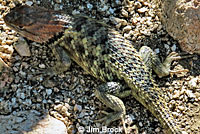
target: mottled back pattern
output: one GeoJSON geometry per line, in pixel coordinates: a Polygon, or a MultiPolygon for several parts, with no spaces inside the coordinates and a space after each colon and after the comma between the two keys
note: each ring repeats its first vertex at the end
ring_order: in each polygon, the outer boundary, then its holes
{"type": "Polygon", "coordinates": [[[156,85],[153,80],[151,74],[144,63],[136,50],[133,46],[133,44],[131,41],[127,40],[118,32],[114,30],[107,25],[103,23],[87,17],[83,16],[72,16],[70,23],[67,24],[69,28],[66,29],[63,36],[56,43],[62,46],[67,50],[70,55],[70,57],[86,71],[90,74],[99,79],[105,82],[108,81],[125,81],[132,90],[132,94],[135,98],[152,112],[159,120],[163,125],[170,128],[173,133],[178,133],[175,127],[176,126],[169,111],[169,109],[166,104],[166,101],[162,92],[156,85]]]}

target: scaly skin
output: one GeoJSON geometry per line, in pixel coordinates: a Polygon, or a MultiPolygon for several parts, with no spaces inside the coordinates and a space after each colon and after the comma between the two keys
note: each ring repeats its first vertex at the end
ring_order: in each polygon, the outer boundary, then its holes
{"type": "MultiPolygon", "coordinates": [[[[14,9],[4,17],[4,19],[7,25],[29,39],[38,42],[53,42],[52,46],[64,49],[70,57],[72,59],[86,71],[96,78],[97,78],[104,82],[111,82],[113,81],[121,83],[126,87],[127,85],[131,90],[129,91],[121,90],[117,96],[111,94],[111,91],[102,91],[103,88],[99,88],[96,92],[97,97],[105,104],[114,110],[119,112],[119,115],[110,116],[111,119],[105,118],[108,124],[113,121],[124,117],[125,113],[125,107],[122,101],[117,97],[122,96],[126,96],[130,94],[149,110],[161,123],[168,133],[181,133],[176,124],[167,105],[166,99],[163,93],[156,85],[151,75],[151,71],[146,64],[149,61],[142,61],[146,58],[142,58],[133,46],[131,41],[127,40],[118,32],[113,29],[109,26],[103,23],[85,16],[78,15],[74,16],[67,13],[63,13],[49,10],[37,7],[22,6],[14,9]]],[[[154,56],[151,61],[159,61],[154,56]]],[[[161,65],[160,62],[155,63],[161,65]]],[[[167,69],[167,74],[170,72],[167,69]]],[[[159,74],[160,71],[156,72],[159,74]]],[[[172,59],[169,63],[171,63],[172,59]]]]}

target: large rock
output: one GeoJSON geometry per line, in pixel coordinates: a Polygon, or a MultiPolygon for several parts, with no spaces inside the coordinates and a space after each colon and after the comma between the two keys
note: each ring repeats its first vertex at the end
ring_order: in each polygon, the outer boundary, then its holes
{"type": "Polygon", "coordinates": [[[174,39],[178,40],[179,43],[183,51],[186,51],[192,54],[192,53],[196,53],[200,54],[200,0],[161,0],[163,13],[161,17],[162,21],[168,32],[174,39]]]}
{"type": "Polygon", "coordinates": [[[0,115],[0,134],[67,134],[67,130],[65,124],[59,120],[56,119],[47,114],[45,115],[42,114],[37,111],[33,110],[29,110],[31,111],[22,111],[13,113],[10,115],[0,115]]]}

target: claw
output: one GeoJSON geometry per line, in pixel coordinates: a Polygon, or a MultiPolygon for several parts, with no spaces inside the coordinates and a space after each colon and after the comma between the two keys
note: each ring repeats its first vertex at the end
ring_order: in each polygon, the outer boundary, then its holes
{"type": "Polygon", "coordinates": [[[178,74],[184,72],[189,72],[189,70],[187,69],[183,69],[179,70],[173,71],[171,69],[169,73],[172,78],[174,74],[178,74]]]}
{"type": "Polygon", "coordinates": [[[175,60],[179,60],[183,58],[180,56],[179,55],[179,54],[175,52],[171,52],[167,57],[165,61],[171,64],[171,62],[175,60]]]}
{"type": "Polygon", "coordinates": [[[125,125],[125,122],[124,117],[121,117],[122,122],[124,131],[125,134],[128,134],[127,129],[125,125]]]}
{"type": "Polygon", "coordinates": [[[194,55],[185,55],[185,53],[180,53],[172,52],[166,57],[169,58],[173,61],[174,60],[178,60],[188,58],[194,57],[194,55]],[[184,55],[186,56],[183,56],[184,55]]]}
{"type": "Polygon", "coordinates": [[[106,121],[107,117],[104,117],[104,118],[92,121],[96,123],[98,122],[99,124],[101,121],[101,123],[106,121]]]}
{"type": "Polygon", "coordinates": [[[105,111],[101,111],[102,114],[109,115],[109,113],[105,111]]]}

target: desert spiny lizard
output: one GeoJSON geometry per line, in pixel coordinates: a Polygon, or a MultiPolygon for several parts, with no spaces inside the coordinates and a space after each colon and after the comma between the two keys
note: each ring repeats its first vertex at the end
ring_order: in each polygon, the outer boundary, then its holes
{"type": "Polygon", "coordinates": [[[170,110],[167,106],[166,98],[162,92],[155,83],[152,77],[151,68],[161,77],[168,75],[170,72],[170,65],[172,61],[181,58],[173,51],[162,64],[157,55],[148,47],[144,46],[137,52],[132,42],[126,39],[116,30],[104,23],[82,15],[73,15],[69,13],[50,10],[38,7],[32,7],[25,5],[24,6],[14,7],[4,18],[5,23],[23,36],[31,40],[41,43],[47,43],[54,42],[51,44],[54,53],[60,62],[54,70],[64,71],[68,69],[70,66],[65,64],[65,60],[68,56],[84,69],[86,71],[93,76],[106,83],[101,85],[95,90],[96,97],[103,102],[107,106],[114,110],[113,114],[108,112],[106,117],[97,121],[105,121],[106,126],[112,122],[121,118],[123,120],[126,113],[126,110],[124,105],[120,98],[131,95],[147,108],[161,123],[168,133],[181,133],[175,120],[172,115],[170,110]]]}

